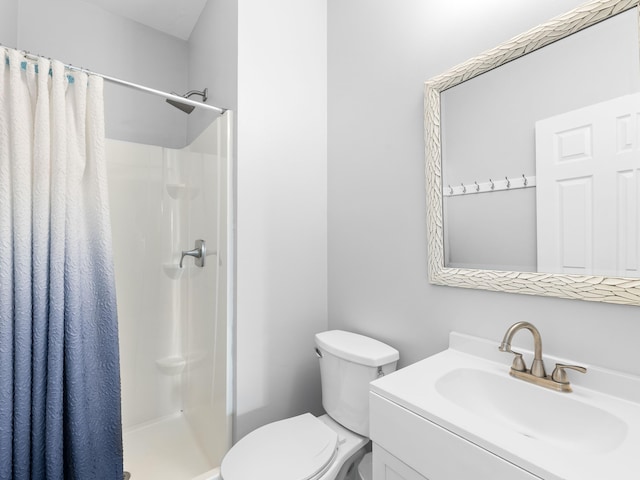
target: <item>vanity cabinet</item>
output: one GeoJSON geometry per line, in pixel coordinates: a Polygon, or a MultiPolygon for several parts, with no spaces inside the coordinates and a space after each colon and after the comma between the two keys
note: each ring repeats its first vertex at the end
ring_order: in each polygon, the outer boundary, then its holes
{"type": "Polygon", "coordinates": [[[540,478],[436,424],[375,393],[370,392],[370,436],[374,444],[373,457],[373,480],[540,480],[540,478]]]}

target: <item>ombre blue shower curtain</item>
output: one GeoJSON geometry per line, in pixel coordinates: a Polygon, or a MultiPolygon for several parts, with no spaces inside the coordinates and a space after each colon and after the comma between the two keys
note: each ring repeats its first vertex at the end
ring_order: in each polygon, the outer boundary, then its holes
{"type": "Polygon", "coordinates": [[[117,320],[104,151],[103,83],[101,78],[66,71],[62,63],[43,59],[33,62],[13,49],[2,49],[5,59],[0,77],[0,480],[89,480],[100,479],[119,480],[123,479],[117,320]]]}

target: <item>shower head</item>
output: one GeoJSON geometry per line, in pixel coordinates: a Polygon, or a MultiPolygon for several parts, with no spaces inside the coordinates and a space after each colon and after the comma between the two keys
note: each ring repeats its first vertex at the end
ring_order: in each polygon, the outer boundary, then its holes
{"type": "Polygon", "coordinates": [[[188,114],[190,114],[195,108],[195,106],[183,103],[170,99],[166,99],[166,102],[179,109],[188,114]]]}
{"type": "MultiPolygon", "coordinates": [[[[183,103],[177,100],[170,99],[166,99],[166,102],[188,114],[189,114],[194,110],[195,106],[183,103]]],[[[182,95],[176,94],[173,91],[172,94],[178,95],[184,98],[188,98],[194,95],[198,95],[202,97],[202,101],[206,103],[208,96],[208,89],[206,88],[202,91],[192,90],[182,95]]]]}

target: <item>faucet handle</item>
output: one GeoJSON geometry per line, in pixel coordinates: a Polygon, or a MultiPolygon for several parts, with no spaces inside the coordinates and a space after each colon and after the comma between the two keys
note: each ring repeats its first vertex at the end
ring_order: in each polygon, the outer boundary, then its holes
{"type": "Polygon", "coordinates": [[[569,384],[569,380],[565,371],[566,369],[570,369],[575,370],[582,373],[586,373],[588,371],[585,367],[573,365],[568,365],[556,363],[556,366],[552,373],[552,380],[558,383],[565,384],[569,384]]]}
{"type": "Polygon", "coordinates": [[[514,370],[523,372],[526,371],[526,365],[524,361],[521,353],[512,350],[510,344],[503,341],[499,347],[499,350],[502,352],[511,353],[515,355],[512,364],[511,368],[514,370]]]}
{"type": "Polygon", "coordinates": [[[191,250],[182,251],[179,267],[183,269],[183,261],[185,256],[191,256],[195,258],[195,265],[199,267],[205,267],[206,249],[206,243],[203,239],[199,239],[195,241],[195,248],[191,250]]]}
{"type": "Polygon", "coordinates": [[[523,372],[526,371],[526,365],[523,359],[523,358],[522,354],[514,351],[511,351],[515,356],[513,360],[511,368],[514,370],[523,372]]]}

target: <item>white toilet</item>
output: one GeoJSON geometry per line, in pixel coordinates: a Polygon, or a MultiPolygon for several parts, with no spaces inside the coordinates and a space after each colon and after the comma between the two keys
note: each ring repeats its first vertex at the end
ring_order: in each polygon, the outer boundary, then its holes
{"type": "Polygon", "coordinates": [[[319,333],[315,335],[316,353],[319,358],[322,388],[322,402],[327,414],[317,418],[309,413],[268,424],[248,434],[230,449],[222,461],[221,472],[222,480],[370,480],[370,455],[359,465],[366,452],[369,439],[368,397],[369,383],[379,377],[394,371],[399,357],[398,351],[381,342],[358,334],[337,330],[319,333]]]}

